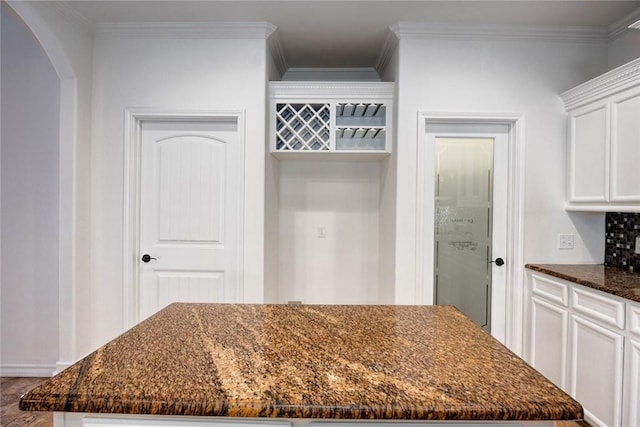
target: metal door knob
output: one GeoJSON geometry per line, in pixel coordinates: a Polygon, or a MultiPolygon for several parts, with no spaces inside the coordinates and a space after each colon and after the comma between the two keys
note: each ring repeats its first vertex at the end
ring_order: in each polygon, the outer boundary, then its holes
{"type": "Polygon", "coordinates": [[[141,259],[143,262],[147,263],[151,261],[152,260],[157,260],[157,258],[152,257],[148,254],[144,254],[141,259]]]}
{"type": "Polygon", "coordinates": [[[489,263],[495,263],[497,267],[498,266],[501,266],[505,264],[505,262],[502,258],[498,257],[493,261],[489,261],[489,263]]]}

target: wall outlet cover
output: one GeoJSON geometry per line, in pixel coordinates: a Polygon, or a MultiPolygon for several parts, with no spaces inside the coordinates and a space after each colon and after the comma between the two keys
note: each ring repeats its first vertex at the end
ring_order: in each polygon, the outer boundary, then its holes
{"type": "Polygon", "coordinates": [[[572,234],[559,234],[558,237],[558,249],[573,249],[574,247],[574,235],[572,234]]]}

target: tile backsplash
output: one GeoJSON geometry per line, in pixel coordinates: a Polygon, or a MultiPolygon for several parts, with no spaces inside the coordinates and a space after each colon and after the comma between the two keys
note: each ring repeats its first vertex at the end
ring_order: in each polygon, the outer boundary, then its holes
{"type": "Polygon", "coordinates": [[[606,226],[605,233],[605,265],[623,268],[631,271],[640,273],[640,254],[635,254],[635,247],[636,237],[640,236],[640,213],[619,213],[607,212],[605,222],[606,226]]]}

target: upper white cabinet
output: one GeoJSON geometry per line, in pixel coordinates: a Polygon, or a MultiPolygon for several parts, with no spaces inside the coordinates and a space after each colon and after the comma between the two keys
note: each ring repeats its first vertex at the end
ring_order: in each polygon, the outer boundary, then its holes
{"type": "Polygon", "coordinates": [[[640,58],[566,92],[562,96],[569,115],[568,169],[567,180],[567,210],[640,212],[640,127],[640,58]]]}
{"type": "Polygon", "coordinates": [[[391,152],[392,106],[394,83],[365,82],[271,82],[269,86],[270,94],[270,123],[271,153],[281,159],[305,159],[334,158],[367,159],[384,157],[391,152]]]}

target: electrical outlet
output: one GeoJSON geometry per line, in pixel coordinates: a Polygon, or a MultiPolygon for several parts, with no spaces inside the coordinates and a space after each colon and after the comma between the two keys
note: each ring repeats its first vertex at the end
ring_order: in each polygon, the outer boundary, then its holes
{"type": "Polygon", "coordinates": [[[635,240],[635,252],[636,254],[640,254],[640,236],[637,236],[635,240]]]}
{"type": "Polygon", "coordinates": [[[559,234],[558,237],[558,249],[573,249],[574,247],[574,235],[572,234],[559,234]]]}

